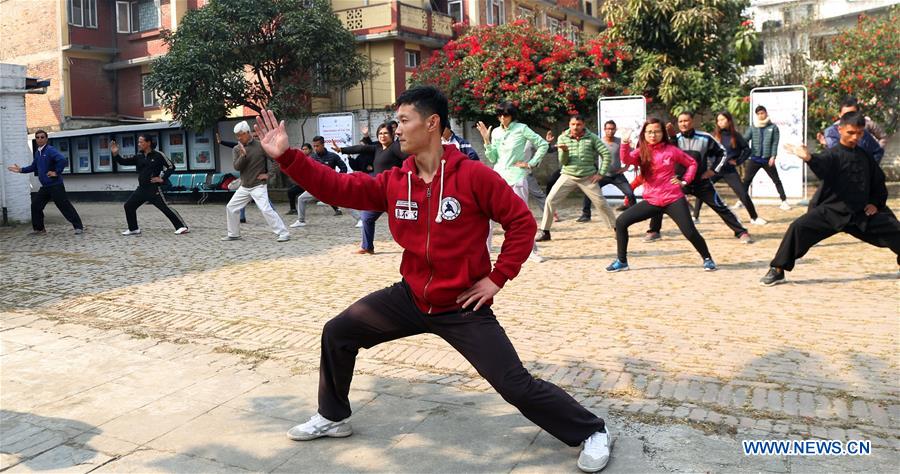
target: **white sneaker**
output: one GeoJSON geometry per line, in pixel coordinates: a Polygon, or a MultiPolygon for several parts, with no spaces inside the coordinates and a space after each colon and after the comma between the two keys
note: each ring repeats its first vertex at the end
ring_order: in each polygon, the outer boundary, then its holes
{"type": "Polygon", "coordinates": [[[750,223],[754,225],[766,225],[768,222],[764,219],[760,217],[755,218],[757,219],[752,219],[751,218],[750,223]]]}
{"type": "Polygon", "coordinates": [[[189,229],[186,227],[179,227],[174,233],[174,234],[179,235],[187,233],[189,233],[189,229]]]}
{"type": "Polygon", "coordinates": [[[743,205],[740,201],[737,201],[733,206],[732,204],[731,209],[734,210],[740,209],[744,206],[743,205]]]}
{"type": "Polygon", "coordinates": [[[596,432],[584,441],[582,450],[577,461],[577,465],[583,472],[592,473],[602,470],[608,463],[610,456],[610,439],[608,429],[604,426],[604,430],[596,432]]]}
{"type": "Polygon", "coordinates": [[[139,229],[137,229],[133,231],[132,230],[128,230],[121,232],[121,235],[126,236],[139,235],[141,234],[141,230],[139,229]]]}
{"type": "Polygon", "coordinates": [[[306,226],[306,223],[303,221],[297,220],[288,227],[295,228],[302,227],[306,226]]]}
{"type": "Polygon", "coordinates": [[[528,259],[528,260],[533,262],[536,263],[541,263],[545,261],[545,259],[541,256],[535,252],[533,251],[530,255],[528,259]]]}
{"type": "Polygon", "coordinates": [[[349,422],[349,418],[338,422],[334,422],[327,419],[316,413],[305,423],[293,427],[287,433],[288,438],[299,441],[303,441],[310,440],[322,437],[330,437],[341,438],[350,436],[353,432],[352,427],[349,422]]]}
{"type": "Polygon", "coordinates": [[[358,220],[355,226],[356,228],[360,228],[363,227],[363,224],[361,220],[358,220]]]}
{"type": "Polygon", "coordinates": [[[700,224],[700,222],[701,222],[699,217],[696,217],[692,219],[694,224],[700,224]]]}
{"type": "Polygon", "coordinates": [[[290,240],[290,234],[281,234],[283,235],[279,235],[276,240],[278,242],[286,242],[290,240]]]}
{"type": "Polygon", "coordinates": [[[791,208],[791,206],[786,202],[788,201],[782,201],[779,207],[781,210],[786,211],[790,210],[791,208]]]}

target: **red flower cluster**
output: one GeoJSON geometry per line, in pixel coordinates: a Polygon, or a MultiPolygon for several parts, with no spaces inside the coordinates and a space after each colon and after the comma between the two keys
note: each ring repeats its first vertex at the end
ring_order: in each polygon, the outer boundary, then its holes
{"type": "Polygon", "coordinates": [[[580,46],[566,39],[535,28],[525,20],[495,27],[481,27],[469,29],[461,36],[434,53],[413,75],[412,82],[433,84],[444,90],[451,102],[452,114],[459,119],[473,120],[491,116],[497,103],[507,101],[519,102],[521,119],[533,123],[551,123],[568,113],[585,112],[593,108],[598,97],[620,92],[612,80],[624,61],[631,61],[631,55],[622,43],[601,35],[580,46]]]}

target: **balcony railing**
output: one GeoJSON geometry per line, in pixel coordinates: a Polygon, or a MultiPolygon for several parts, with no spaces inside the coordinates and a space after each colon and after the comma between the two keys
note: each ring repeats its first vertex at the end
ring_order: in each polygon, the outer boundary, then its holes
{"type": "Polygon", "coordinates": [[[453,20],[450,16],[397,1],[393,1],[374,5],[363,6],[334,11],[347,29],[358,35],[366,35],[397,32],[407,32],[438,39],[449,39],[452,35],[452,26],[453,20]]]}

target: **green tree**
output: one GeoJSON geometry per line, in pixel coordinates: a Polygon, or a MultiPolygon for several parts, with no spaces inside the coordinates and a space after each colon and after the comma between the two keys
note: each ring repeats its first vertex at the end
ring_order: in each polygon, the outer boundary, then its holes
{"type": "Polygon", "coordinates": [[[822,130],[837,119],[838,105],[844,96],[855,96],[861,103],[864,113],[882,125],[889,134],[895,133],[900,123],[900,28],[900,8],[894,7],[887,14],[875,17],[860,15],[856,26],[840,33],[831,39],[828,46],[833,61],[827,64],[826,72],[809,84],[809,113],[811,130],[822,130]]]}
{"type": "Polygon", "coordinates": [[[176,32],[164,31],[162,35],[170,50],[167,54],[153,62],[147,85],[157,91],[162,105],[187,127],[197,129],[208,127],[227,114],[229,110],[239,106],[245,106],[257,111],[267,106],[286,118],[295,118],[308,111],[313,94],[326,93],[329,88],[349,88],[368,76],[368,62],[356,52],[354,37],[333,13],[327,0],[212,0],[207,6],[186,13],[176,32]]]}
{"type": "Polygon", "coordinates": [[[633,56],[630,90],[655,98],[669,109],[673,115],[685,110],[697,110],[735,105],[734,98],[741,95],[740,86],[741,62],[749,57],[753,49],[755,41],[752,25],[742,12],[749,6],[749,0],[608,0],[601,9],[608,22],[608,35],[630,45],[633,56]]]}

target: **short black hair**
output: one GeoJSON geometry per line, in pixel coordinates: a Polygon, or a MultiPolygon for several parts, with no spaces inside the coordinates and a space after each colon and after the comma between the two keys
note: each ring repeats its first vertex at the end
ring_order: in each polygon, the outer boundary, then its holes
{"type": "Polygon", "coordinates": [[[303,143],[301,146],[301,148],[306,147],[312,149],[312,145],[309,143],[303,143]]]}
{"type": "Polygon", "coordinates": [[[433,86],[416,86],[405,91],[398,97],[394,105],[397,108],[402,105],[411,105],[421,116],[426,117],[435,114],[439,116],[441,131],[449,125],[449,105],[446,96],[437,88],[433,86]]]}
{"type": "Polygon", "coordinates": [[[505,115],[510,115],[513,120],[517,120],[518,109],[519,108],[510,102],[502,102],[497,106],[496,111],[496,116],[505,115]]]}
{"type": "Polygon", "coordinates": [[[762,105],[758,105],[755,109],[754,113],[758,113],[761,111],[763,111],[767,113],[767,109],[763,106],[762,105]]]}
{"type": "Polygon", "coordinates": [[[842,99],[840,106],[841,108],[848,107],[855,107],[860,108],[858,99],[854,96],[847,96],[842,99]]]}
{"type": "Polygon", "coordinates": [[[153,135],[147,134],[139,134],[138,137],[141,138],[150,143],[151,150],[156,148],[156,140],[153,135]]]}
{"type": "Polygon", "coordinates": [[[678,116],[679,117],[683,115],[686,115],[693,119],[695,115],[696,114],[692,111],[690,110],[686,110],[679,113],[678,116]]]}
{"type": "Polygon", "coordinates": [[[575,113],[575,114],[570,115],[569,120],[570,122],[572,119],[576,119],[583,122],[585,121],[585,116],[579,113],[575,113]]]}
{"type": "Polygon", "coordinates": [[[48,136],[47,132],[41,129],[38,129],[34,134],[36,138],[38,136],[36,135],[43,134],[44,136],[48,136]]]}
{"type": "Polygon", "coordinates": [[[324,144],[324,140],[325,141],[323,137],[317,135],[312,138],[312,142],[314,143],[316,142],[320,142],[324,144]]]}
{"type": "Polygon", "coordinates": [[[614,126],[615,127],[617,127],[617,125],[615,121],[613,120],[609,120],[604,123],[604,129],[606,125],[610,125],[610,124],[614,126]]]}
{"type": "Polygon", "coordinates": [[[865,127],[865,117],[861,112],[855,111],[857,112],[848,112],[843,115],[840,119],[839,126],[848,126],[865,127]]]}

